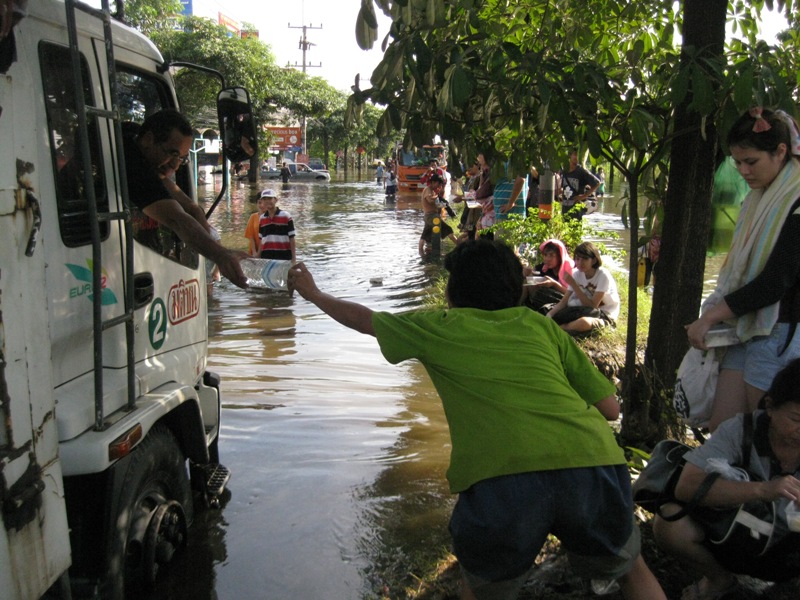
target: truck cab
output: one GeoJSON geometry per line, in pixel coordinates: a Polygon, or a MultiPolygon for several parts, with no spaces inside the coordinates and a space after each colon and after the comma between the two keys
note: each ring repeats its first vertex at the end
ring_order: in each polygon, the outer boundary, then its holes
{"type": "MultiPolygon", "coordinates": [[[[3,526],[0,530],[0,588],[7,600],[39,598],[50,589],[72,589],[73,597],[126,598],[155,585],[159,571],[185,544],[195,505],[213,505],[230,475],[219,462],[220,408],[219,378],[206,370],[208,337],[205,259],[139,210],[126,198],[123,136],[133,136],[145,117],[163,108],[179,108],[173,84],[158,49],[138,32],[106,17],[109,13],[64,0],[36,0],[13,29],[13,51],[0,81],[0,138],[5,146],[0,162],[0,490],[3,526]]],[[[191,197],[195,197],[191,163],[178,170],[175,181],[191,197]]]]}

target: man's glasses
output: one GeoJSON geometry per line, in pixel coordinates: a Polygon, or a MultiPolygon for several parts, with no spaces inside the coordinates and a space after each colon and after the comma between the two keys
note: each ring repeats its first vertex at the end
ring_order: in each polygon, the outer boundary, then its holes
{"type": "Polygon", "coordinates": [[[170,162],[174,163],[177,162],[181,166],[189,162],[189,155],[181,156],[177,150],[165,148],[162,143],[161,147],[164,152],[170,156],[170,162]]]}

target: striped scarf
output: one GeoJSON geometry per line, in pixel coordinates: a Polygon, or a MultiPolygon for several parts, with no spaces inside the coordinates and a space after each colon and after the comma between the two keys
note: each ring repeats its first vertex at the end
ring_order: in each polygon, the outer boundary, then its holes
{"type": "MultiPolygon", "coordinates": [[[[751,282],[763,269],[795,202],[800,196],[800,163],[792,158],[766,189],[751,190],[745,198],[734,232],[731,248],[721,268],[716,289],[704,305],[715,304],[719,299],[751,282]]],[[[739,339],[743,342],[760,335],[769,335],[778,319],[779,302],[753,312],[742,315],[736,319],[736,329],[739,339]]]]}

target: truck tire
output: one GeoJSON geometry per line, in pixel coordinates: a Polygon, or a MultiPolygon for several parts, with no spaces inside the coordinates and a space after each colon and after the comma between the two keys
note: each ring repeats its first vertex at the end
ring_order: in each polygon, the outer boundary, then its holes
{"type": "Polygon", "coordinates": [[[122,483],[111,514],[109,542],[108,597],[114,600],[141,597],[141,591],[153,588],[160,568],[170,561],[175,551],[186,544],[187,531],[193,515],[192,498],[185,458],[175,437],[165,425],[159,424],[152,428],[143,441],[130,455],[114,466],[122,471],[115,474],[122,483]]]}

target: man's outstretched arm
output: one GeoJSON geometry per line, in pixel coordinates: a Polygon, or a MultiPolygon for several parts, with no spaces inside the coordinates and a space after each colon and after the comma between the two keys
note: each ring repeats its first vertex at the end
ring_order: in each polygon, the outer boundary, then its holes
{"type": "Polygon", "coordinates": [[[302,262],[291,267],[289,271],[288,286],[290,291],[296,291],[305,299],[313,303],[324,312],[338,322],[361,333],[375,336],[372,320],[373,311],[367,307],[357,303],[340,299],[319,290],[311,274],[302,262]]]}

